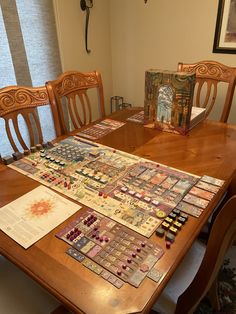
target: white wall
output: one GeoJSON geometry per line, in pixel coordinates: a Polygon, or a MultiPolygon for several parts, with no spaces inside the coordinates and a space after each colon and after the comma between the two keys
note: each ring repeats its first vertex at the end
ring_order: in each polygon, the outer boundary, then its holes
{"type": "Polygon", "coordinates": [[[80,0],[54,0],[54,7],[56,18],[60,51],[63,71],[76,70],[83,72],[97,70],[101,72],[103,82],[105,98],[106,112],[109,113],[109,105],[112,87],[111,60],[110,30],[109,7],[109,0],[94,0],[94,5],[90,12],[89,30],[88,37],[88,48],[91,49],[91,53],[87,55],[85,48],[85,37],[84,33],[85,25],[85,20],[86,14],[80,8],[80,0]]]}
{"type": "MultiPolygon", "coordinates": [[[[153,68],[176,70],[178,61],[189,62],[189,63],[202,60],[215,60],[236,67],[236,55],[222,54],[218,54],[212,53],[216,19],[218,4],[218,0],[148,0],[146,4],[141,0],[110,0],[111,28],[112,61],[113,79],[113,93],[124,96],[126,101],[136,105],[143,105],[144,95],[144,73],[146,69],[153,68]]],[[[236,95],[235,95],[229,120],[229,122],[236,123],[236,95]]],[[[216,113],[214,113],[212,118],[216,118],[216,113]]]]}
{"type": "MultiPolygon", "coordinates": [[[[63,70],[78,70],[85,71],[97,69],[101,71],[103,79],[107,113],[109,113],[109,103],[111,95],[122,95],[126,101],[136,105],[143,105],[144,97],[144,74],[146,69],[153,68],[176,70],[178,61],[191,62],[203,60],[215,60],[231,66],[236,66],[236,55],[212,53],[218,2],[217,0],[147,0],[146,4],[141,0],[94,0],[94,6],[91,10],[88,46],[92,51],[90,55],[85,52],[84,43],[84,32],[85,14],[80,9],[80,0],[53,0],[56,13],[60,50],[62,58],[63,70]]],[[[236,95],[235,95],[229,120],[230,123],[236,123],[236,95]]],[[[217,109],[211,117],[217,118],[217,109]]],[[[219,110],[221,103],[221,99],[217,104],[219,110]]]]}

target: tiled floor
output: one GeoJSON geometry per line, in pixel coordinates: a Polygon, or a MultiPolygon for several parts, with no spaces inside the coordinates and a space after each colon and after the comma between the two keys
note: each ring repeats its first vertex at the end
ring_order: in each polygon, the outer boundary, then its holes
{"type": "Polygon", "coordinates": [[[59,306],[59,302],[36,283],[28,276],[21,271],[14,265],[4,258],[5,257],[0,256],[0,314],[50,314],[53,310],[59,306]]]}

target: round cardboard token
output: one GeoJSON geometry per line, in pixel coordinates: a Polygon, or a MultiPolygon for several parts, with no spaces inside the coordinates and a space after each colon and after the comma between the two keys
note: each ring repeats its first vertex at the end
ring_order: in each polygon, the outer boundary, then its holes
{"type": "Polygon", "coordinates": [[[164,211],[160,210],[159,209],[156,213],[156,216],[159,218],[165,218],[166,217],[166,213],[164,211]]]}

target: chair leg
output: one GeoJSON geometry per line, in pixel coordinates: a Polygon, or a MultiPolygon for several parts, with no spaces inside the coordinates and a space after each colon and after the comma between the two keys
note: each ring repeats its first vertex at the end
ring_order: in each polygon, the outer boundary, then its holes
{"type": "Polygon", "coordinates": [[[212,306],[213,309],[217,311],[220,311],[221,308],[218,294],[218,285],[217,278],[216,278],[213,283],[209,291],[208,292],[208,297],[212,306]]]}

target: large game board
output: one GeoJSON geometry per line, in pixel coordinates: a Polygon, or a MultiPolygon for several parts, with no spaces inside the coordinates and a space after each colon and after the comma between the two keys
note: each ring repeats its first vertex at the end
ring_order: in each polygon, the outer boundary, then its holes
{"type": "Polygon", "coordinates": [[[157,228],[170,213],[175,208],[198,217],[223,184],[224,181],[205,176],[201,177],[187,173],[117,150],[75,136],[67,138],[53,147],[48,147],[37,151],[22,159],[16,161],[8,166],[76,200],[81,203],[149,238],[157,228]]]}

